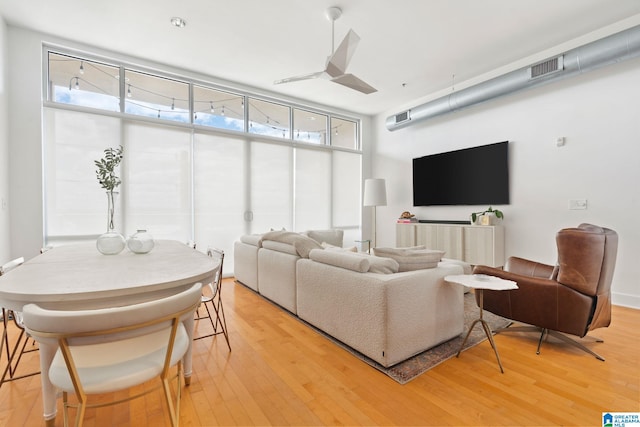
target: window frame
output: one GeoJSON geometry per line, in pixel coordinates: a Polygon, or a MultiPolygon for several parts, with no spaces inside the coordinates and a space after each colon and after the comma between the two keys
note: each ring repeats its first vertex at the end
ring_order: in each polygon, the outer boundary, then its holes
{"type": "Polygon", "coordinates": [[[207,128],[236,133],[243,133],[250,137],[264,137],[292,143],[306,144],[295,138],[293,114],[294,110],[300,110],[315,114],[327,116],[327,130],[328,134],[326,144],[306,143],[312,145],[325,145],[334,149],[344,149],[362,152],[361,129],[362,121],[359,117],[350,116],[327,109],[323,109],[276,98],[240,90],[209,81],[189,77],[185,74],[179,74],[140,65],[131,62],[54,45],[43,44],[43,98],[45,106],[77,109],[81,111],[91,110],[105,114],[113,113],[122,115],[132,120],[157,120],[165,123],[169,122],[196,128],[207,128]],[[52,99],[52,91],[50,79],[49,53],[70,57],[82,61],[94,62],[119,69],[119,111],[108,110],[87,106],[59,102],[52,99]],[[189,112],[187,121],[177,121],[141,115],[130,114],[125,111],[127,84],[125,77],[127,71],[143,74],[162,79],[187,84],[189,100],[189,112]],[[244,129],[236,131],[231,129],[211,127],[205,125],[194,123],[194,86],[232,94],[242,98],[244,105],[244,129]],[[283,106],[289,109],[288,127],[284,129],[285,137],[249,132],[249,103],[251,99],[283,106]],[[331,145],[331,123],[334,118],[340,120],[352,122],[355,126],[354,149],[331,145]]]}
{"type": "MultiPolygon", "coordinates": [[[[222,85],[209,80],[191,77],[188,70],[181,74],[141,65],[127,61],[85,52],[55,45],[42,44],[42,67],[43,109],[48,108],[81,112],[120,119],[122,123],[131,122],[139,122],[179,128],[191,131],[193,140],[195,133],[200,133],[238,138],[245,144],[251,144],[252,141],[298,148],[352,153],[360,156],[360,164],[358,171],[361,180],[363,157],[361,135],[362,118],[331,110],[306,105],[222,85]],[[50,53],[72,57],[81,61],[91,61],[112,66],[117,66],[119,71],[119,111],[53,101],[50,80],[49,57],[50,53]],[[188,84],[189,102],[189,122],[174,121],[161,118],[129,114],[125,112],[126,90],[125,69],[188,84]],[[244,103],[244,128],[240,130],[213,127],[194,123],[194,86],[232,94],[239,96],[244,103]],[[288,134],[286,138],[249,132],[249,111],[248,102],[250,98],[289,107],[289,123],[288,134]],[[293,113],[296,109],[310,112],[327,117],[328,138],[325,144],[311,143],[294,139],[294,126],[293,113]],[[330,122],[334,118],[354,123],[356,134],[353,149],[331,145],[330,122]]],[[[50,237],[57,241],[64,240],[72,241],[77,239],[81,240],[94,237],[86,235],[48,236],[47,223],[47,208],[43,193],[43,242],[47,242],[50,237]]],[[[337,225],[331,220],[333,226],[354,233],[361,229],[362,223],[361,215],[358,223],[337,225]]],[[[193,227],[196,214],[192,201],[191,218],[191,235],[194,235],[193,227]]],[[[47,185],[45,162],[43,157],[43,190],[47,185]]],[[[248,232],[252,224],[245,219],[248,232]]],[[[356,184],[361,188],[361,181],[356,184]]],[[[295,210],[295,201],[292,209],[295,210]]]]}

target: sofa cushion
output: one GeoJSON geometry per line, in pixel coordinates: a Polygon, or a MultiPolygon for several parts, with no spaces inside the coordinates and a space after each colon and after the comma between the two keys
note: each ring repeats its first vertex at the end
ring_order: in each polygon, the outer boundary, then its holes
{"type": "Polygon", "coordinates": [[[262,237],[262,241],[271,240],[292,245],[293,245],[300,257],[308,259],[309,253],[312,249],[322,249],[319,243],[312,239],[299,233],[283,231],[274,231],[265,233],[262,237]]]}
{"type": "Polygon", "coordinates": [[[366,258],[350,252],[344,252],[321,250],[313,249],[309,255],[309,259],[321,263],[343,268],[362,273],[369,271],[370,265],[369,260],[366,258]]]}
{"type": "Polygon", "coordinates": [[[375,255],[378,256],[390,258],[398,262],[400,272],[417,270],[429,268],[435,268],[441,260],[444,253],[443,251],[425,249],[403,248],[374,248],[373,250],[375,255]]]}
{"type": "Polygon", "coordinates": [[[333,246],[343,247],[343,240],[344,230],[332,229],[330,230],[310,230],[304,233],[305,234],[320,244],[325,242],[333,246]]]}

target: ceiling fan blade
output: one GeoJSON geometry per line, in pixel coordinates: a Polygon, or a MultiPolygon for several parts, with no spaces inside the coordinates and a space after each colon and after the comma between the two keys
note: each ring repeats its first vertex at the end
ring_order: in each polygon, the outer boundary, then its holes
{"type": "Polygon", "coordinates": [[[337,77],[345,73],[348,65],[361,38],[352,30],[349,31],[338,47],[331,56],[327,59],[326,72],[332,77],[337,77]]]}
{"type": "Polygon", "coordinates": [[[363,93],[368,94],[378,91],[368,84],[352,74],[344,74],[334,78],[331,81],[345,86],[363,93]]]}
{"type": "Polygon", "coordinates": [[[290,77],[274,81],[274,84],[282,84],[287,83],[304,80],[313,79],[321,77],[324,73],[324,71],[319,71],[321,72],[317,72],[303,75],[290,77]]]}

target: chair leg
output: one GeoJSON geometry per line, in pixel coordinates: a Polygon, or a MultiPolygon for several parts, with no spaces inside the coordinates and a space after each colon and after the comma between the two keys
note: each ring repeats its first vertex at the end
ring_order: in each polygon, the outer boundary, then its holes
{"type": "MultiPolygon", "coordinates": [[[[7,364],[3,372],[2,377],[0,380],[0,386],[6,382],[11,381],[19,378],[17,377],[13,378],[18,365],[19,359],[21,356],[21,352],[19,355],[18,361],[14,363],[14,359],[18,351],[23,338],[25,335],[25,331],[21,330],[16,343],[12,351],[9,351],[9,346],[7,334],[5,329],[3,340],[7,342],[5,344],[6,348],[7,360],[7,364]]],[[[28,342],[28,336],[27,339],[28,342]]]]}
{"type": "MultiPolygon", "coordinates": [[[[533,326],[517,326],[513,327],[509,327],[497,329],[494,333],[507,332],[536,332],[541,334],[538,342],[536,354],[540,354],[541,345],[545,337],[551,336],[555,337],[564,342],[572,345],[596,357],[598,360],[605,361],[605,359],[581,343],[560,332],[533,326]]],[[[604,342],[602,339],[594,338],[596,342],[604,342]]]]}
{"type": "Polygon", "coordinates": [[[203,303],[204,306],[207,312],[207,316],[197,314],[196,320],[204,319],[208,317],[211,323],[213,330],[211,334],[204,335],[193,338],[196,340],[221,334],[224,335],[229,351],[231,351],[230,343],[227,328],[223,305],[218,293],[218,298],[203,303]],[[211,312],[207,303],[211,303],[216,318],[214,322],[211,312]]]}
{"type": "Polygon", "coordinates": [[[2,340],[0,343],[0,356],[4,348],[6,352],[7,364],[3,372],[0,382],[0,387],[5,381],[5,377],[11,366],[11,356],[9,343],[8,339],[7,320],[7,313],[5,309],[6,308],[2,308],[2,317],[3,327],[2,340]]]}
{"type": "Polygon", "coordinates": [[[538,345],[537,347],[536,354],[539,355],[540,353],[540,349],[545,336],[546,335],[548,335],[548,330],[545,328],[544,327],[541,331],[540,337],[538,341],[538,345]]]}
{"type": "MultiPolygon", "coordinates": [[[[213,304],[214,311],[216,312],[216,326],[219,322],[221,328],[221,332],[222,332],[225,338],[229,351],[231,351],[230,343],[229,339],[228,332],[224,310],[221,299],[219,297],[216,303],[213,304]]],[[[214,331],[218,328],[214,327],[214,331]]]]}
{"type": "Polygon", "coordinates": [[[12,350],[10,349],[7,325],[7,319],[11,314],[11,310],[7,310],[3,309],[3,325],[4,329],[0,346],[0,353],[4,346],[7,358],[7,363],[0,379],[0,387],[6,382],[20,379],[36,375],[41,372],[37,371],[26,374],[16,376],[16,372],[23,354],[38,350],[36,349],[38,348],[26,350],[30,337],[22,327],[15,327],[21,331],[12,350]]]}
{"type": "Polygon", "coordinates": [[[182,371],[181,360],[177,364],[177,383],[176,402],[174,407],[174,405],[168,376],[163,375],[161,379],[165,397],[166,402],[169,410],[171,421],[172,427],[177,427],[179,424],[180,402],[181,396],[181,383],[182,371]]]}
{"type": "MultiPolygon", "coordinates": [[[[605,361],[605,359],[601,356],[579,342],[559,332],[555,331],[548,331],[548,334],[557,338],[582,350],[594,356],[597,360],[605,361]]],[[[596,342],[604,342],[600,340],[596,342]]]]}
{"type": "Polygon", "coordinates": [[[194,338],[194,340],[198,340],[204,338],[216,335],[217,333],[215,324],[208,306],[208,301],[202,303],[200,307],[196,311],[196,316],[193,320],[198,320],[208,319],[213,329],[213,333],[199,336],[194,338]],[[199,310],[203,305],[206,311],[206,315],[200,315],[199,310]]]}

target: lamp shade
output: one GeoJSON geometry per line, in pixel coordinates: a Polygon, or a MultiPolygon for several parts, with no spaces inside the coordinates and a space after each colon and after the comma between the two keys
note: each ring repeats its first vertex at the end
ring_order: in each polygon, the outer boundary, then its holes
{"type": "Polygon", "coordinates": [[[384,179],[365,179],[364,189],[363,206],[386,206],[386,185],[384,179]]]}

